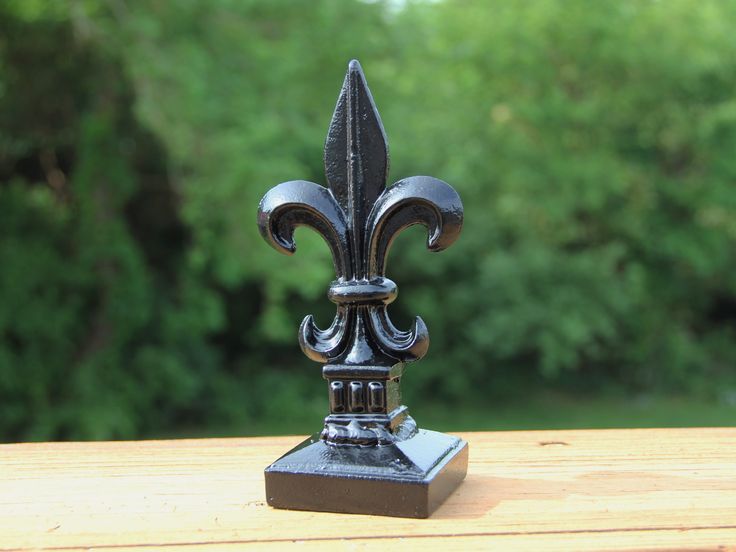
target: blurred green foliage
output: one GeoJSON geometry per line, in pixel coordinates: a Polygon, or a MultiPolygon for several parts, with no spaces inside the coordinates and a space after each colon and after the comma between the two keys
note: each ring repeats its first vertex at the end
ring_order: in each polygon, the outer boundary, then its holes
{"type": "Polygon", "coordinates": [[[267,418],[277,422],[326,408],[318,367],[299,354],[295,334],[301,317],[312,311],[324,326],[332,315],[324,294],[332,276],[328,250],[317,236],[300,230],[298,254],[286,259],[268,248],[256,232],[255,207],[268,187],[297,177],[322,183],[321,146],[348,59],[361,59],[391,142],[392,178],[428,173],[454,184],[466,204],[466,224],[461,241],[439,256],[428,255],[419,229],[408,230],[395,244],[388,274],[400,284],[401,298],[392,306],[397,325],[420,313],[430,327],[431,353],[409,371],[408,403],[489,402],[542,387],[589,393],[603,389],[719,395],[736,386],[736,2],[717,0],[504,1],[362,2],[355,0],[79,1],[7,0],[0,5],[0,438],[7,440],[69,438],[122,438],[222,425],[241,427],[244,434],[267,418]]]}

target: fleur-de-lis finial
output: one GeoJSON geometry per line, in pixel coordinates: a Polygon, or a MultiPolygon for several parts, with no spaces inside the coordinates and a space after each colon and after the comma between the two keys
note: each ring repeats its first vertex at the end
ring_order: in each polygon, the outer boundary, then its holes
{"type": "Polygon", "coordinates": [[[389,163],[387,141],[381,121],[359,63],[355,60],[350,63],[327,135],[324,156],[327,187],[301,180],[285,182],[271,189],[262,199],[258,214],[259,229],[266,240],[279,251],[291,255],[296,249],[293,237],[296,226],[310,226],[324,238],[331,250],[337,277],[328,290],[328,298],[337,305],[336,317],[327,329],[318,329],[311,314],[305,318],[299,330],[299,342],[304,353],[311,359],[325,364],[323,372],[329,384],[331,413],[326,420],[323,438],[333,444],[372,444],[389,442],[412,434],[416,428],[406,409],[399,404],[398,382],[405,363],[419,359],[426,353],[429,342],[427,327],[418,316],[408,331],[397,330],[389,318],[386,306],[396,298],[398,288],[385,274],[386,260],[392,241],[402,229],[418,223],[428,228],[427,248],[438,252],[453,243],[460,233],[463,215],[462,203],[457,193],[442,180],[425,176],[409,177],[386,188],[389,163]]]}
{"type": "Polygon", "coordinates": [[[323,363],[323,376],[328,382],[330,410],[321,433],[308,439],[265,468],[266,500],[274,507],[415,517],[426,517],[462,482],[467,470],[468,444],[460,438],[418,428],[401,401],[399,385],[405,363],[421,358],[428,349],[427,327],[418,316],[409,331],[399,331],[390,320],[386,308],[397,296],[397,286],[385,276],[386,259],[393,239],[404,228],[418,223],[428,228],[428,249],[438,251],[450,246],[460,234],[463,212],[459,195],[447,184],[433,177],[419,176],[404,179],[387,188],[388,158],[387,143],[382,125],[358,61],[351,61],[328,132],[324,154],[327,188],[304,180],[281,183],[266,194],[259,205],[258,221],[261,234],[276,249],[289,255],[295,251],[294,232],[298,225],[310,227],[323,236],[331,251],[337,278],[329,286],[328,298],[338,306],[335,317],[328,329],[318,329],[311,315],[303,320],[298,334],[301,347],[310,359],[323,363]]]}

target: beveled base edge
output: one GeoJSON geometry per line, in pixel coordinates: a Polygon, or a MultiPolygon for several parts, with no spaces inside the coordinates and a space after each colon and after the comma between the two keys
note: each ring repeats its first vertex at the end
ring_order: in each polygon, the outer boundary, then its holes
{"type": "Polygon", "coordinates": [[[265,469],[266,498],[269,505],[276,508],[417,518],[428,518],[462,482],[467,472],[468,443],[458,438],[452,438],[452,445],[447,447],[448,436],[420,429],[420,441],[402,450],[395,445],[371,447],[351,447],[352,462],[364,460],[367,467],[379,460],[384,473],[367,473],[358,462],[353,465],[319,462],[328,453],[334,454],[336,447],[328,445],[320,440],[308,439],[265,469]],[[406,465],[407,461],[416,469],[392,468],[393,463],[406,465]],[[419,465],[431,466],[426,472],[420,471],[419,465]],[[292,460],[298,454],[298,461],[292,460]]]}

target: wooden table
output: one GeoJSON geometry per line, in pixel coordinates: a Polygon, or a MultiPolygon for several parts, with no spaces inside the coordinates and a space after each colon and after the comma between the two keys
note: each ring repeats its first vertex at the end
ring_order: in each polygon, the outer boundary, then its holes
{"type": "Polygon", "coordinates": [[[85,443],[0,444],[0,550],[154,550],[219,551],[253,546],[274,551],[294,542],[297,550],[378,548],[388,550],[442,549],[542,549],[567,550],[650,549],[736,549],[736,428],[578,431],[535,431],[462,434],[471,444],[468,480],[429,520],[423,520],[274,510],[265,505],[262,469],[303,437],[85,443]]]}

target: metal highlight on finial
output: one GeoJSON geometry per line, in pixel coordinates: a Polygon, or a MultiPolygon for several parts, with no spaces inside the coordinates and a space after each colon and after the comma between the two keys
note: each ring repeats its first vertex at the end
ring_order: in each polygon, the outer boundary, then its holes
{"type": "Polygon", "coordinates": [[[299,345],[310,359],[324,364],[323,375],[328,382],[330,411],[319,439],[329,447],[379,447],[411,440],[420,432],[400,400],[399,384],[406,363],[420,359],[426,354],[429,343],[427,327],[419,316],[407,331],[397,329],[388,316],[387,307],[397,296],[397,285],[385,276],[386,261],[391,244],[400,231],[417,223],[428,229],[427,247],[432,251],[439,251],[451,245],[460,234],[463,217],[462,203],[454,189],[441,180],[426,176],[408,177],[386,188],[389,165],[388,144],[381,120],[358,61],[353,59],[349,65],[328,131],[324,153],[327,187],[301,180],[285,182],[271,189],[260,202],[257,224],[265,240],[280,252],[292,255],[295,251],[294,232],[297,226],[308,226],[322,236],[331,250],[336,276],[327,293],[329,300],[336,304],[335,318],[327,329],[318,328],[311,314],[304,319],[299,330],[299,345]]]}

